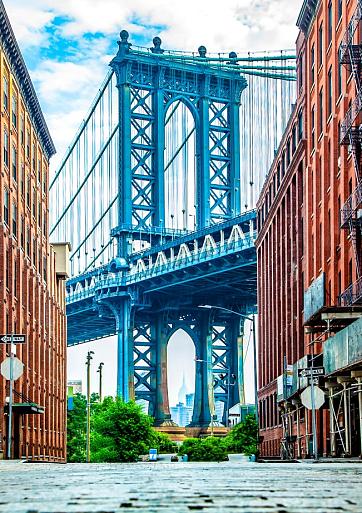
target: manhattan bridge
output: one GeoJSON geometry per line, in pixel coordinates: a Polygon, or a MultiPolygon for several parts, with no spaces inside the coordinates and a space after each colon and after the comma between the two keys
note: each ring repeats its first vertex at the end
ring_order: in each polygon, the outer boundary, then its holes
{"type": "Polygon", "coordinates": [[[256,314],[256,223],[255,200],[291,111],[295,85],[295,55],[291,52],[258,53],[239,56],[235,53],[210,55],[202,45],[196,53],[165,51],[159,37],[153,38],[153,47],[147,49],[131,45],[127,31],[121,31],[117,54],[110,64],[110,70],[50,186],[52,214],[51,239],[71,242],[71,276],[67,283],[68,347],[117,334],[117,393],[125,400],[143,400],[158,426],[172,424],[169,409],[167,382],[167,346],[172,334],[181,329],[191,337],[196,352],[195,400],[191,426],[209,427],[215,401],[224,403],[224,424],[227,406],[244,401],[244,323],[241,317],[225,310],[201,309],[202,305],[222,306],[245,315],[256,314]],[[229,387],[232,375],[236,386],[229,387]]]}

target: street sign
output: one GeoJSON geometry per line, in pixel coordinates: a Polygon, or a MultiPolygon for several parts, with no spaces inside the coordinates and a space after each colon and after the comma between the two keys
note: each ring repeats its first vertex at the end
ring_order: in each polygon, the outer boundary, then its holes
{"type": "Polygon", "coordinates": [[[303,378],[313,376],[324,376],[325,372],[324,367],[314,367],[312,368],[308,368],[298,369],[298,376],[303,378]]]}
{"type": "Polygon", "coordinates": [[[308,383],[309,385],[313,382],[314,385],[319,385],[319,377],[317,376],[315,377],[308,377],[308,383]]]}
{"type": "Polygon", "coordinates": [[[12,357],[8,357],[1,363],[0,370],[0,371],[3,377],[8,380],[11,380],[11,363],[12,361],[13,369],[12,376],[12,380],[16,380],[22,376],[24,368],[24,364],[17,358],[16,357],[10,358],[12,357]]]}
{"type": "MultiPolygon", "coordinates": [[[[312,410],[312,387],[308,386],[301,394],[300,398],[302,403],[307,409],[312,410]]],[[[324,404],[325,400],[325,393],[317,386],[313,386],[314,392],[314,405],[315,409],[318,409],[324,404]]]]}
{"type": "Polygon", "coordinates": [[[4,334],[0,335],[0,343],[3,344],[11,344],[9,343],[18,344],[25,344],[26,342],[26,335],[18,334],[12,334],[14,335],[8,334],[4,334]]]}

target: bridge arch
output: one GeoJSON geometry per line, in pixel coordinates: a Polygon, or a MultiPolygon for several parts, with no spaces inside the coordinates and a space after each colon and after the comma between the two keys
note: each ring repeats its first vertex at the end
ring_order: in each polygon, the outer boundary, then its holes
{"type": "Polygon", "coordinates": [[[192,330],[187,327],[181,327],[179,326],[171,330],[167,340],[167,386],[169,397],[171,419],[180,426],[184,426],[190,424],[193,417],[195,390],[195,371],[196,345],[193,336],[192,330]]]}
{"type": "Polygon", "coordinates": [[[184,97],[176,96],[165,105],[165,136],[164,159],[165,218],[165,228],[187,231],[194,230],[196,226],[198,175],[197,151],[198,117],[194,106],[191,101],[184,97]]]}

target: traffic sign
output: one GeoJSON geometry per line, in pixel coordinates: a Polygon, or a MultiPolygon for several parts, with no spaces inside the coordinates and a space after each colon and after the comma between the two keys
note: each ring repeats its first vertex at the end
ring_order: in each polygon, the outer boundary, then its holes
{"type": "Polygon", "coordinates": [[[1,335],[0,336],[0,343],[5,344],[13,343],[14,344],[25,344],[26,342],[26,335],[20,334],[12,334],[14,335],[8,334],[3,334],[1,335]]]}
{"type": "Polygon", "coordinates": [[[11,358],[12,357],[8,357],[1,363],[0,370],[0,371],[3,377],[8,380],[11,380],[11,363],[13,367],[12,377],[12,380],[16,380],[22,376],[24,369],[24,365],[19,359],[15,357],[11,358]]]}
{"type": "Polygon", "coordinates": [[[298,369],[298,376],[303,378],[313,376],[324,376],[325,372],[324,367],[314,367],[312,368],[306,368],[298,369]]]}
{"type": "Polygon", "coordinates": [[[311,384],[313,382],[314,385],[319,385],[319,379],[321,379],[317,376],[313,377],[308,377],[308,384],[311,384]]]}
{"type": "MultiPolygon", "coordinates": [[[[313,386],[314,394],[314,405],[315,409],[318,409],[324,404],[325,400],[325,393],[317,386],[313,386]]],[[[304,406],[311,411],[312,407],[312,388],[313,387],[309,386],[301,393],[301,401],[304,406]]]]}

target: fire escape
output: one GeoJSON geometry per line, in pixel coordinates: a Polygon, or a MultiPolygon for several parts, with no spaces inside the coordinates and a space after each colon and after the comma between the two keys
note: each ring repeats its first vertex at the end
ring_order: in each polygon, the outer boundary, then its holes
{"type": "Polygon", "coordinates": [[[353,158],[357,186],[341,209],[341,228],[348,229],[350,234],[355,256],[357,273],[357,280],[348,287],[340,296],[340,302],[342,306],[350,306],[354,304],[362,303],[362,51],[361,36],[362,4],[358,3],[356,10],[350,22],[340,47],[340,65],[345,65],[353,77],[356,90],[356,95],[350,106],[345,118],[341,124],[340,135],[340,144],[348,146],[353,158]]]}

